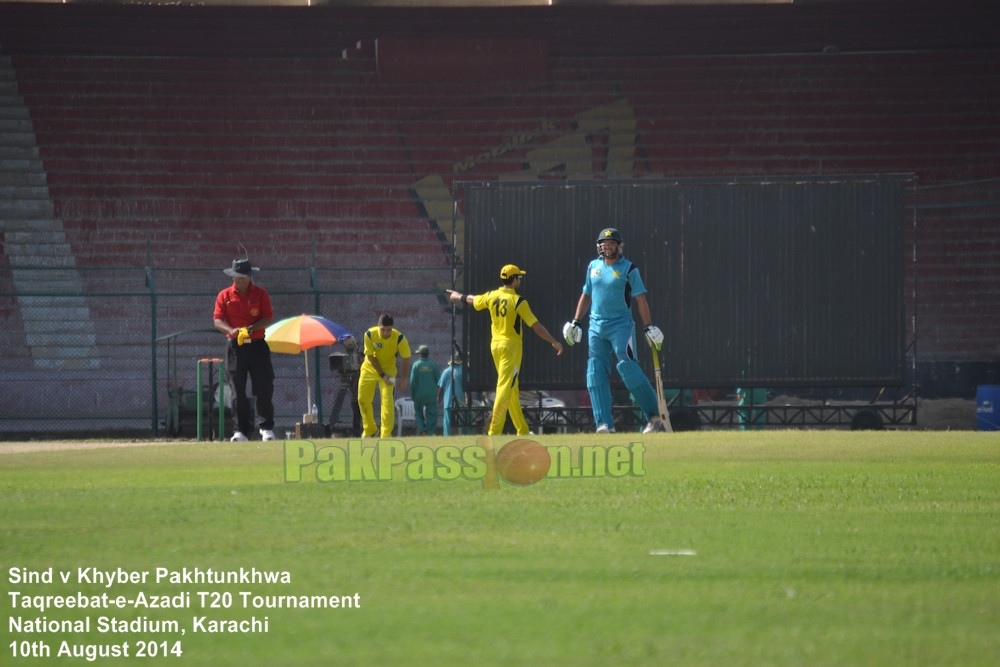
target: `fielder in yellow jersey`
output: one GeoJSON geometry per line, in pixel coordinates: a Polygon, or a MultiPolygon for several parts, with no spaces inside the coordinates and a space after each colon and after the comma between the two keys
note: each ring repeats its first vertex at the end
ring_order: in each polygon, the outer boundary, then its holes
{"type": "Polygon", "coordinates": [[[405,336],[393,327],[393,318],[388,314],[384,314],[379,317],[378,325],[367,330],[363,338],[365,359],[361,365],[357,394],[362,423],[362,437],[373,437],[377,432],[373,404],[376,386],[379,390],[381,402],[381,438],[388,438],[392,436],[395,418],[394,388],[398,385],[401,391],[405,391],[409,375],[411,351],[408,341],[405,336]],[[397,375],[396,360],[397,354],[401,358],[402,368],[397,375]]]}
{"type": "Polygon", "coordinates": [[[541,338],[551,344],[557,355],[562,355],[563,347],[537,319],[532,312],[526,299],[518,294],[525,272],[515,265],[507,264],[501,270],[500,275],[503,285],[499,288],[480,295],[467,295],[448,289],[449,301],[470,304],[477,310],[488,309],[491,319],[491,351],[498,375],[495,400],[488,435],[501,435],[508,413],[519,436],[530,433],[521,408],[519,393],[519,374],[523,351],[522,336],[524,327],[529,327],[541,338]]]}

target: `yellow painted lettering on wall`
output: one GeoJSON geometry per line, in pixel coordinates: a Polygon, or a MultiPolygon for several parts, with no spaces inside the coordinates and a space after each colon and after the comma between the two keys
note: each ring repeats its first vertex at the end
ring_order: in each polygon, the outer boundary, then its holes
{"type": "MultiPolygon", "coordinates": [[[[572,180],[585,180],[600,176],[606,178],[632,178],[637,140],[635,113],[625,98],[584,111],[573,118],[575,129],[526,151],[524,161],[527,166],[524,170],[500,173],[498,177],[500,181],[531,180],[553,174],[572,180]]],[[[429,223],[442,240],[442,244],[450,253],[453,236],[456,250],[460,255],[464,246],[465,224],[461,212],[454,212],[453,196],[441,175],[431,174],[417,181],[412,188],[426,213],[429,223]]],[[[524,150],[557,127],[556,121],[545,121],[536,130],[522,132],[508,138],[504,142],[479,153],[461,159],[453,164],[453,173],[462,174],[497,160],[514,151],[524,150]]]]}

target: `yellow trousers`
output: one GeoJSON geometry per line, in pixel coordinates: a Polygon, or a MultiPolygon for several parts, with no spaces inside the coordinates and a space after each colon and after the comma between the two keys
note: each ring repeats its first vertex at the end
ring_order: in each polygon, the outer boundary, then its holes
{"type": "Polygon", "coordinates": [[[366,365],[363,365],[360,372],[357,394],[362,425],[363,437],[368,438],[372,437],[377,433],[378,428],[375,422],[373,404],[376,387],[380,391],[381,407],[380,413],[381,421],[381,438],[392,438],[395,418],[394,391],[395,385],[390,385],[383,380],[373,371],[367,369],[366,365]]]}
{"type": "Polygon", "coordinates": [[[491,420],[488,431],[489,436],[502,434],[508,413],[518,435],[528,435],[529,429],[521,408],[519,393],[519,370],[522,359],[522,345],[506,342],[499,342],[491,345],[491,351],[498,375],[495,400],[491,420]]]}

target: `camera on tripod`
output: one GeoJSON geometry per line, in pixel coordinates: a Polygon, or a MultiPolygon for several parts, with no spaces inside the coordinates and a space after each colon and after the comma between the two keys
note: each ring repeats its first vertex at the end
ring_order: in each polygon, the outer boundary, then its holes
{"type": "Polygon", "coordinates": [[[330,426],[332,434],[347,437],[360,437],[361,433],[360,411],[358,406],[356,392],[362,359],[357,343],[353,337],[348,337],[339,342],[343,345],[344,351],[337,351],[329,355],[329,364],[332,371],[336,372],[339,378],[339,386],[330,417],[330,426]],[[349,413],[347,421],[341,421],[341,413],[345,400],[349,402],[349,413]]]}
{"type": "Polygon", "coordinates": [[[357,344],[353,337],[348,337],[341,341],[344,348],[344,352],[334,352],[329,355],[329,364],[332,371],[345,375],[357,374],[360,370],[360,363],[357,344]]]}

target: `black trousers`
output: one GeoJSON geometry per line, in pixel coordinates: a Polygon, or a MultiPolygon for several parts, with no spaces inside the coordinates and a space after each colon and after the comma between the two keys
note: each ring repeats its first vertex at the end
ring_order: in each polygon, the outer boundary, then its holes
{"type": "Polygon", "coordinates": [[[249,437],[252,433],[250,421],[250,407],[246,392],[246,387],[248,376],[252,383],[252,390],[256,400],[256,412],[259,429],[274,430],[274,409],[272,400],[274,388],[274,373],[268,345],[263,339],[255,339],[241,346],[237,345],[237,341],[233,339],[227,342],[226,369],[227,381],[232,399],[231,407],[235,429],[240,431],[249,437]]]}

